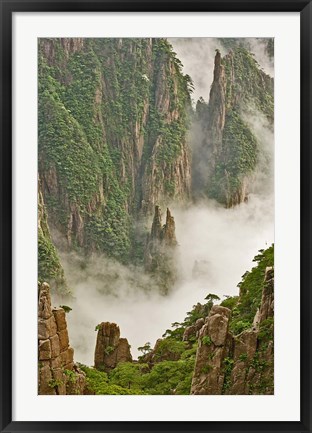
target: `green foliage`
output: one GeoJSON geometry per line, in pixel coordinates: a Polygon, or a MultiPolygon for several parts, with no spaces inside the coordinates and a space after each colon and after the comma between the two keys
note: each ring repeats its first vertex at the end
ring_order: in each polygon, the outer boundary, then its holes
{"type": "MultiPolygon", "coordinates": [[[[160,172],[175,160],[181,152],[181,145],[185,141],[188,108],[190,104],[191,78],[182,74],[182,64],[176,57],[170,44],[164,39],[136,38],[112,39],[86,39],[80,50],[65,50],[60,39],[39,40],[39,169],[42,174],[53,173],[58,187],[45,192],[48,209],[59,229],[66,233],[73,206],[83,222],[83,247],[88,251],[98,250],[123,262],[142,261],[143,249],[138,249],[131,228],[132,218],[136,216],[137,206],[141,199],[140,191],[134,191],[133,164],[131,157],[133,153],[133,143],[137,141],[137,134],[144,136],[143,157],[143,172],[157,141],[155,156],[160,172]],[[170,110],[178,112],[176,120],[170,121],[159,111],[156,93],[160,91],[169,96],[170,110]]],[[[165,195],[173,197],[175,193],[175,182],[169,178],[164,188],[165,195]]],[[[73,233],[72,240],[75,247],[82,246],[73,233]]],[[[73,220],[74,233],[77,221],[73,220]]]]}
{"type": "Polygon", "coordinates": [[[231,375],[234,364],[234,359],[233,359],[229,357],[225,357],[223,361],[224,383],[223,381],[222,395],[224,393],[230,388],[231,384],[231,375]]]}
{"type": "Polygon", "coordinates": [[[201,369],[201,373],[204,374],[209,374],[213,369],[213,367],[209,364],[204,365],[201,369]]]}
{"type": "Polygon", "coordinates": [[[154,353],[155,360],[164,358],[167,359],[171,359],[171,357],[176,358],[180,358],[181,354],[183,353],[186,347],[186,346],[185,342],[181,341],[177,341],[177,340],[169,337],[159,341],[157,345],[157,347],[154,353]]]}
{"type": "Polygon", "coordinates": [[[145,355],[150,352],[151,352],[152,349],[151,346],[150,342],[146,342],[144,346],[138,347],[138,350],[144,355],[145,355]]]}
{"type": "Polygon", "coordinates": [[[103,395],[107,394],[112,395],[122,395],[143,394],[138,391],[132,389],[128,389],[118,385],[109,383],[109,381],[107,373],[91,368],[81,364],[79,364],[80,369],[86,373],[87,388],[88,392],[93,393],[96,395],[103,395]]]}
{"type": "Polygon", "coordinates": [[[67,377],[69,382],[72,383],[76,383],[77,381],[77,377],[76,373],[72,370],[65,369],[64,372],[64,373],[67,377]]]}
{"type": "Polygon", "coordinates": [[[229,308],[231,310],[232,310],[236,307],[239,300],[239,298],[238,296],[234,296],[232,297],[228,297],[222,301],[220,305],[224,307],[229,308]]]}
{"type": "MultiPolygon", "coordinates": [[[[233,46],[233,50],[221,60],[225,73],[225,102],[218,93],[211,99],[207,111],[204,101],[199,101],[197,115],[201,124],[209,123],[210,115],[225,109],[225,118],[224,129],[213,126],[210,139],[214,143],[212,169],[206,187],[206,195],[231,208],[246,198],[242,193],[259,160],[260,147],[251,129],[244,119],[243,114],[250,112],[263,113],[271,125],[273,125],[274,113],[274,98],[273,79],[262,71],[253,54],[243,46],[247,43],[242,40],[232,40],[228,38],[222,41],[226,46],[233,46]]],[[[267,150],[261,149],[261,158],[266,161],[269,157],[267,150]]]]}
{"type": "Polygon", "coordinates": [[[112,346],[107,346],[104,350],[104,351],[106,355],[109,355],[116,349],[112,346]]]}
{"type": "Polygon", "coordinates": [[[251,104],[260,111],[272,121],[274,116],[274,102],[273,79],[262,71],[254,57],[254,55],[244,47],[238,47],[232,51],[232,55],[225,56],[222,60],[225,68],[226,78],[233,86],[227,85],[227,105],[232,107],[233,101],[233,95],[239,95],[239,103],[242,105],[251,104]],[[235,78],[234,82],[231,81],[232,73],[232,66],[234,69],[234,74],[235,78]]]}
{"type": "Polygon", "coordinates": [[[109,375],[110,382],[111,384],[120,386],[124,388],[138,391],[142,391],[143,377],[143,372],[146,370],[147,366],[146,364],[135,364],[128,362],[124,362],[119,364],[115,369],[113,369],[109,375]]]}
{"type": "Polygon", "coordinates": [[[252,323],[250,320],[240,320],[234,319],[231,323],[230,329],[234,335],[237,335],[250,328],[252,323]]]}
{"type": "Polygon", "coordinates": [[[56,387],[61,386],[63,385],[63,381],[62,381],[58,379],[52,379],[48,382],[48,386],[52,388],[58,388],[56,387]]]}
{"type": "Polygon", "coordinates": [[[39,113],[38,126],[39,152],[45,155],[43,161],[45,170],[55,169],[58,175],[58,180],[61,188],[64,188],[72,202],[76,203],[80,206],[85,207],[97,190],[100,177],[100,166],[95,154],[87,140],[84,132],[78,122],[68,111],[60,99],[59,95],[53,91],[53,87],[47,85],[41,93],[40,88],[43,84],[41,80],[41,85],[39,88],[39,113]]]}
{"type": "Polygon", "coordinates": [[[143,376],[143,386],[146,394],[157,395],[165,395],[180,394],[189,395],[190,391],[191,383],[195,360],[194,355],[184,360],[172,361],[163,361],[154,365],[150,373],[143,376]]]}
{"type": "Polygon", "coordinates": [[[220,297],[214,294],[209,293],[205,298],[206,301],[207,299],[207,302],[211,302],[212,304],[216,301],[219,301],[220,299],[220,297]]]}
{"type": "Polygon", "coordinates": [[[243,121],[238,113],[234,109],[227,112],[223,136],[222,153],[218,159],[213,177],[208,189],[208,195],[213,198],[229,207],[240,202],[239,197],[245,177],[251,174],[256,167],[259,149],[257,142],[249,127],[243,121]]]}
{"type": "Polygon", "coordinates": [[[60,293],[68,293],[68,290],[64,274],[64,271],[61,265],[56,249],[53,244],[51,240],[50,236],[44,234],[41,228],[39,226],[38,231],[38,277],[39,281],[46,282],[50,284],[52,289],[56,289],[60,293]]]}
{"type": "Polygon", "coordinates": [[[72,308],[66,305],[60,305],[60,309],[61,308],[66,312],[64,313],[68,313],[73,310],[72,309],[72,308]]]}
{"type": "Polygon", "coordinates": [[[202,344],[204,344],[208,346],[210,346],[212,343],[212,341],[210,337],[206,335],[202,337],[202,344]]]}
{"type": "Polygon", "coordinates": [[[267,361],[264,360],[260,358],[259,352],[257,351],[254,356],[254,357],[249,365],[253,368],[258,372],[262,372],[267,366],[267,361]]]}
{"type": "Polygon", "coordinates": [[[247,353],[242,353],[239,357],[238,359],[241,361],[245,362],[246,360],[247,362],[248,357],[247,353]]]}
{"type": "Polygon", "coordinates": [[[189,395],[195,360],[195,349],[184,352],[183,359],[176,361],[164,361],[157,363],[149,370],[147,364],[138,364],[126,362],[120,364],[108,374],[80,364],[80,368],[86,373],[87,379],[87,387],[89,392],[94,393],[98,395],[102,394],[125,395],[137,394],[160,395],[176,394],[189,395]]]}
{"type": "MultiPolygon", "coordinates": [[[[274,243],[270,247],[265,250],[260,250],[258,255],[252,260],[258,264],[249,272],[246,272],[242,277],[242,281],[237,285],[240,289],[240,294],[239,301],[232,311],[232,319],[230,323],[230,330],[236,335],[252,326],[252,323],[257,310],[260,306],[266,267],[270,267],[274,266],[274,243]]],[[[269,324],[264,326],[270,326],[270,319],[269,324]]]]}
{"type": "MultiPolygon", "coordinates": [[[[83,366],[83,370],[87,375],[88,390],[97,394],[113,394],[182,395],[189,395],[194,370],[197,347],[197,341],[181,341],[186,327],[194,323],[198,318],[207,316],[214,302],[220,300],[215,294],[208,294],[205,299],[207,303],[203,305],[199,303],[194,306],[183,322],[172,322],[172,330],[167,330],[163,339],[157,342],[156,346],[153,351],[149,342],[138,349],[145,355],[152,352],[152,356],[147,364],[142,356],[140,362],[131,362],[121,363],[108,374],[83,366]]],[[[235,335],[250,327],[255,313],[260,303],[264,280],[265,267],[273,266],[274,250],[273,245],[265,250],[260,250],[258,255],[253,259],[257,264],[251,271],[245,273],[239,286],[241,293],[240,297],[228,297],[221,304],[232,309],[232,318],[230,324],[231,330],[235,335]]],[[[266,376],[268,369],[272,367],[263,357],[268,341],[273,340],[273,319],[271,318],[261,323],[259,334],[259,346],[252,360],[247,363],[246,368],[254,368],[261,376],[259,383],[249,389],[250,393],[264,393],[273,386],[273,379],[266,376]]],[[[231,376],[234,365],[234,360],[231,354],[223,360],[222,368],[224,377],[222,394],[226,394],[231,387],[231,376]]],[[[207,362],[200,372],[206,375],[214,371],[211,362],[215,353],[210,353],[207,358],[207,362]]],[[[212,343],[210,336],[203,336],[201,342],[209,347],[212,343]]],[[[249,361],[247,353],[242,353],[238,359],[243,362],[249,361]]]]}
{"type": "Polygon", "coordinates": [[[261,322],[260,324],[258,336],[258,340],[260,340],[262,344],[263,343],[270,341],[272,341],[274,337],[274,319],[275,318],[271,317],[261,322]]]}

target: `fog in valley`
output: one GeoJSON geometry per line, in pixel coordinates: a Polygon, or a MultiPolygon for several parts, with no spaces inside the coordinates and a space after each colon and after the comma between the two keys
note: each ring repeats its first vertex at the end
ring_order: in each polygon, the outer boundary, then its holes
{"type": "MultiPolygon", "coordinates": [[[[228,295],[239,295],[237,285],[240,281],[242,275],[253,266],[252,260],[259,250],[270,246],[274,240],[274,198],[273,187],[274,135],[264,116],[250,109],[244,113],[244,120],[252,129],[263,151],[255,174],[251,193],[248,201],[230,209],[225,208],[213,201],[205,200],[182,207],[172,202],[170,209],[175,219],[176,233],[178,244],[176,261],[178,273],[178,279],[168,296],[161,296],[152,278],[143,273],[142,269],[123,265],[102,255],[94,255],[84,260],[73,253],[59,253],[68,283],[73,292],[73,299],[67,302],[72,309],[67,315],[70,341],[75,350],[75,359],[79,362],[92,366],[96,339],[95,327],[98,323],[108,321],[118,323],[122,336],[128,339],[134,359],[140,354],[136,349],[149,341],[153,347],[155,342],[175,321],[180,322],[198,301],[203,303],[205,296],[209,293],[217,294],[221,299],[228,295]]],[[[195,86],[193,97],[194,103],[201,96],[207,101],[212,80],[215,49],[220,49],[223,55],[227,51],[218,39],[170,39],[174,49],[184,66],[183,72],[191,76],[195,86]]],[[[253,41],[252,47],[258,62],[265,71],[273,75],[273,66],[260,42],[253,41]]],[[[199,152],[198,140],[203,132],[193,127],[190,132],[191,146],[199,152]]],[[[61,302],[55,298],[54,304],[61,302]]]]}

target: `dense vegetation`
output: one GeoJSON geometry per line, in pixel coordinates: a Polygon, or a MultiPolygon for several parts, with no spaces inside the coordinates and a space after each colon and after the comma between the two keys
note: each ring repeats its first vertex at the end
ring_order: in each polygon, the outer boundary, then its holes
{"type": "MultiPolygon", "coordinates": [[[[39,174],[42,181],[44,199],[51,225],[59,230],[69,242],[71,248],[81,249],[85,252],[100,251],[124,263],[134,260],[142,261],[141,239],[136,236],[134,223],[140,215],[145,184],[154,173],[161,178],[166,175],[159,192],[163,199],[176,196],[176,184],[172,175],[178,156],[185,150],[192,83],[190,77],[182,74],[182,65],[175,55],[170,44],[164,39],[91,39],[82,40],[40,39],[39,44],[39,109],[38,130],[39,152],[39,174]],[[170,107],[163,110],[167,99],[170,107]]],[[[41,254],[39,260],[46,260],[46,255],[41,254]]],[[[41,267],[46,267],[48,263],[41,263],[41,267]]]]}
{"type": "Polygon", "coordinates": [[[202,99],[197,103],[196,112],[198,121],[205,133],[204,141],[201,153],[207,155],[207,166],[211,166],[207,176],[205,191],[207,195],[228,207],[238,204],[247,198],[249,187],[253,175],[259,162],[259,154],[262,159],[267,159],[266,152],[258,141],[248,121],[248,116],[257,117],[262,116],[267,119],[268,124],[272,126],[274,117],[274,98],[273,79],[261,69],[253,54],[249,51],[238,40],[234,43],[227,39],[224,43],[232,47],[231,51],[220,60],[224,73],[224,81],[220,78],[219,84],[212,88],[208,106],[202,99]],[[220,118],[218,127],[214,124],[209,127],[209,120],[213,113],[225,112],[224,126],[220,118]]]}
{"type": "Polygon", "coordinates": [[[222,203],[226,203],[228,207],[240,202],[239,194],[245,177],[252,174],[256,167],[258,154],[259,150],[257,141],[250,129],[234,108],[227,113],[223,135],[223,144],[222,155],[219,159],[216,165],[214,175],[211,180],[208,190],[209,196],[222,203]]]}
{"type": "MultiPolygon", "coordinates": [[[[193,153],[194,164],[207,164],[207,172],[202,183],[193,177],[193,184],[207,196],[230,208],[248,199],[248,184],[257,167],[262,149],[245,115],[261,113],[272,127],[274,114],[273,79],[263,72],[247,44],[231,38],[219,40],[230,52],[221,59],[222,76],[209,105],[201,97],[194,113],[191,106],[192,79],[182,73],[182,65],[166,39],[88,39],[40,39],[39,44],[38,130],[39,164],[38,278],[51,284],[52,288],[62,295],[69,292],[57,249],[53,242],[49,226],[59,231],[69,250],[75,250],[82,256],[97,252],[127,265],[143,265],[146,236],[145,218],[156,204],[189,200],[188,185],[183,184],[182,173],[187,171],[191,159],[187,139],[191,119],[196,118],[205,135],[199,154],[193,153]],[[219,118],[219,131],[208,128],[211,112],[225,114],[219,118]]],[[[214,303],[221,301],[216,295],[208,294],[204,303],[195,304],[182,323],[174,322],[153,347],[148,343],[138,349],[143,353],[137,361],[121,363],[107,373],[80,364],[87,377],[87,393],[99,395],[189,395],[198,344],[211,345],[211,337],[205,336],[199,343],[195,332],[186,337],[186,331],[200,319],[206,319],[214,303]]],[[[242,276],[239,296],[227,297],[220,304],[231,309],[230,330],[235,338],[251,327],[256,312],[260,305],[265,269],[274,264],[274,245],[254,257],[257,266],[242,276]]],[[[272,317],[261,324],[258,349],[248,368],[261,372],[265,367],[262,355],[273,338],[274,322],[272,317]]],[[[171,274],[173,266],[162,250],[158,260],[164,262],[154,272],[155,281],[171,274]]],[[[224,385],[222,394],[229,389],[234,360],[231,354],[223,360],[224,385]]],[[[260,383],[264,390],[274,380],[270,378],[260,383]]],[[[267,51],[273,56],[273,41],[267,44],[267,51]]],[[[208,373],[210,367],[208,363],[203,372],[208,373]]],[[[246,354],[242,354],[242,361],[246,361],[246,354]]]]}
{"type": "MultiPolygon", "coordinates": [[[[186,329],[194,324],[199,319],[206,319],[213,305],[221,300],[215,294],[208,294],[203,304],[199,303],[193,306],[182,323],[176,322],[172,323],[171,329],[167,329],[152,350],[149,342],[139,348],[142,354],[137,361],[120,363],[116,368],[107,373],[82,365],[81,367],[87,376],[88,392],[96,394],[137,394],[160,395],[189,395],[194,368],[198,342],[195,333],[183,339],[186,329]]],[[[254,316],[260,305],[266,267],[273,266],[274,258],[274,245],[265,250],[260,250],[258,255],[253,260],[258,264],[243,275],[242,280],[238,285],[241,295],[234,297],[227,297],[220,304],[231,309],[232,313],[230,324],[230,330],[235,336],[247,329],[251,329],[254,316]]],[[[273,333],[274,323],[273,319],[268,319],[261,324],[259,335],[260,344],[259,350],[251,364],[258,369],[264,368],[264,364],[261,360],[261,350],[265,350],[269,341],[273,341],[273,333]]],[[[233,358],[229,357],[224,359],[224,373],[229,377],[234,364],[233,358]]],[[[212,340],[206,335],[201,343],[210,345],[212,340]]],[[[230,385],[225,377],[224,394],[230,385]]],[[[267,387],[267,382],[262,384],[267,387]]]]}
{"type": "Polygon", "coordinates": [[[248,110],[255,109],[263,113],[272,123],[274,115],[274,106],[273,79],[262,71],[253,54],[245,48],[240,47],[235,49],[229,54],[223,58],[223,64],[225,68],[226,80],[227,84],[226,89],[227,108],[243,108],[243,104],[248,104],[244,108],[248,110]]]}
{"type": "Polygon", "coordinates": [[[270,267],[274,266],[274,244],[265,250],[259,250],[259,254],[256,255],[253,260],[257,264],[251,271],[247,271],[242,277],[242,281],[238,285],[240,292],[239,297],[232,297],[228,298],[221,303],[221,305],[230,308],[232,311],[232,315],[230,325],[230,330],[236,335],[252,326],[253,320],[261,301],[263,282],[266,267],[270,267]]]}
{"type": "Polygon", "coordinates": [[[63,294],[69,294],[69,289],[65,277],[64,271],[61,264],[56,248],[52,241],[48,224],[46,210],[44,204],[39,184],[38,203],[38,255],[38,282],[45,282],[49,280],[52,290],[57,290],[63,294]]]}

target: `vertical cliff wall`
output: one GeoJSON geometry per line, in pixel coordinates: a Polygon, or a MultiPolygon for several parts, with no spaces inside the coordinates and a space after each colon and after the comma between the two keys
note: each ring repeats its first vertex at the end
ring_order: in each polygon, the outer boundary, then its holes
{"type": "Polygon", "coordinates": [[[238,204],[247,200],[259,159],[260,152],[266,152],[261,147],[251,127],[246,120],[247,115],[260,113],[273,129],[274,112],[273,79],[261,69],[251,52],[242,47],[236,47],[222,58],[220,51],[216,50],[213,82],[211,87],[208,105],[201,101],[197,104],[197,121],[202,130],[202,145],[198,147],[200,155],[194,155],[193,172],[197,181],[194,187],[194,194],[203,194],[218,201],[228,207],[238,204]]]}
{"type": "Polygon", "coordinates": [[[213,306],[210,312],[199,332],[198,345],[194,373],[192,381],[191,394],[231,394],[235,395],[246,394],[274,394],[274,359],[273,336],[274,301],[274,285],[273,268],[267,267],[265,275],[262,292],[261,305],[255,316],[252,328],[244,331],[235,336],[229,330],[231,314],[231,309],[221,306],[213,306]]]}
{"type": "Polygon", "coordinates": [[[48,283],[43,283],[39,285],[38,302],[38,394],[49,395],[83,394],[85,383],[85,375],[74,363],[74,350],[70,346],[65,312],[63,308],[52,308],[51,302],[50,289],[48,283]]]}
{"type": "Polygon", "coordinates": [[[53,243],[50,232],[47,213],[43,198],[41,183],[39,178],[38,183],[38,278],[40,282],[49,281],[51,285],[52,290],[56,290],[61,294],[67,294],[69,291],[65,277],[63,267],[62,267],[58,253],[53,243]]]}
{"type": "Polygon", "coordinates": [[[162,294],[167,294],[177,279],[176,256],[176,248],[178,244],[176,239],[175,230],[175,221],[169,209],[167,208],[165,224],[163,226],[162,219],[161,210],[159,206],[155,206],[154,216],[152,225],[151,232],[147,237],[144,255],[144,267],[147,272],[154,276],[156,282],[159,287],[162,294]]]}
{"type": "Polygon", "coordinates": [[[94,363],[95,368],[100,370],[109,372],[110,370],[115,368],[120,362],[131,362],[132,358],[130,350],[130,346],[126,338],[120,338],[120,329],[115,323],[103,322],[97,326],[97,338],[95,350],[94,363]]]}
{"type": "Polygon", "coordinates": [[[39,173],[42,185],[42,194],[47,207],[50,225],[66,238],[69,248],[77,247],[89,251],[100,251],[126,262],[131,255],[133,233],[132,220],[152,212],[155,205],[175,200],[182,201],[188,199],[190,192],[190,157],[186,134],[188,123],[188,112],[190,105],[190,78],[182,74],[180,62],[176,59],[169,43],[162,39],[98,39],[39,39],[39,173]]]}

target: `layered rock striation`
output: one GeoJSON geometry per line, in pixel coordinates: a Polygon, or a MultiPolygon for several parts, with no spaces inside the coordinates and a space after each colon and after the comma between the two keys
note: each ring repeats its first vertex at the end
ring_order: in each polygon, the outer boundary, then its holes
{"type": "Polygon", "coordinates": [[[48,283],[41,283],[39,287],[38,312],[38,365],[39,369],[38,378],[38,394],[47,395],[52,395],[83,394],[85,383],[85,375],[74,362],[74,350],[70,346],[65,312],[63,308],[52,308],[51,302],[50,289],[48,283]]]}
{"type": "Polygon", "coordinates": [[[226,394],[234,395],[253,394],[274,394],[274,356],[273,337],[274,297],[274,280],[272,268],[267,267],[263,287],[261,305],[256,315],[252,329],[247,330],[236,336],[232,335],[229,329],[231,310],[221,306],[213,306],[209,314],[199,332],[198,346],[191,389],[191,394],[211,394],[215,395],[226,394]]]}
{"type": "Polygon", "coordinates": [[[150,234],[147,237],[144,256],[144,261],[145,271],[151,274],[155,277],[158,286],[163,294],[167,294],[170,289],[175,283],[177,276],[177,271],[175,261],[177,243],[175,231],[175,223],[174,218],[171,214],[170,210],[167,208],[165,224],[163,226],[162,219],[161,210],[159,206],[155,206],[154,216],[150,234]]]}
{"type": "Polygon", "coordinates": [[[116,367],[120,362],[132,362],[132,356],[130,350],[130,346],[126,338],[120,338],[120,330],[118,324],[107,322],[101,322],[97,327],[97,338],[94,359],[94,365],[96,369],[108,372],[116,367]]]}
{"type": "Polygon", "coordinates": [[[152,214],[155,204],[187,200],[190,195],[190,153],[187,139],[188,113],[190,102],[189,77],[183,75],[181,65],[166,40],[146,38],[136,39],[50,38],[39,40],[39,173],[42,184],[42,195],[46,204],[51,227],[58,230],[66,240],[69,248],[79,247],[89,252],[97,251],[104,252],[122,261],[130,260],[132,246],[131,221],[152,214]]]}

